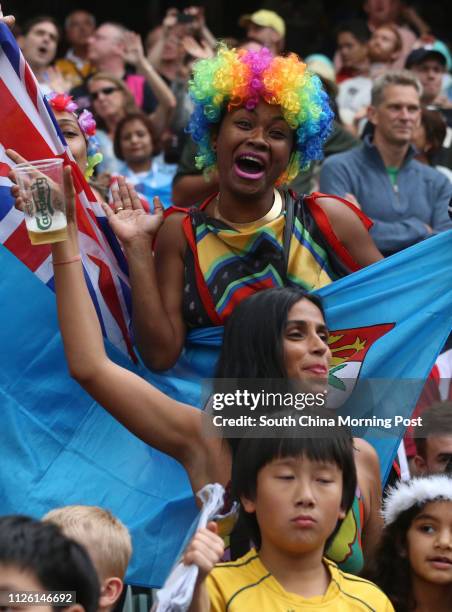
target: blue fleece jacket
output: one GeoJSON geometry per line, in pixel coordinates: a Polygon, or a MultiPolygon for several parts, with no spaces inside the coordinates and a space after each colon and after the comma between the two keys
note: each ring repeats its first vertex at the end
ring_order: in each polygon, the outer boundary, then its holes
{"type": "Polygon", "coordinates": [[[344,197],[347,192],[353,194],[361,205],[364,213],[371,218],[374,224],[370,232],[377,246],[385,256],[401,250],[430,236],[427,224],[436,233],[452,228],[452,222],[448,215],[448,206],[452,196],[452,183],[438,171],[413,159],[416,150],[411,146],[398,174],[396,185],[392,185],[380,153],[367,136],[361,147],[327,158],[323,164],[320,175],[320,191],[344,197]]]}

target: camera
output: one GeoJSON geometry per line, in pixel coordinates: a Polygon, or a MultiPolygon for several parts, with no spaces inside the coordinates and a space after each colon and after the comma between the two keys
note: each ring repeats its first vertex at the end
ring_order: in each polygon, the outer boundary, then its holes
{"type": "Polygon", "coordinates": [[[183,24],[191,24],[195,20],[195,16],[190,14],[182,13],[178,13],[177,18],[178,23],[183,24]]]}

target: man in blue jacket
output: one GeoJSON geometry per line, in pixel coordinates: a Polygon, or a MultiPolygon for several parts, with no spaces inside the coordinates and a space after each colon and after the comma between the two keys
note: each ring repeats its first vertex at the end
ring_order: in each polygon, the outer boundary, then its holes
{"type": "Polygon", "coordinates": [[[391,71],[381,76],[373,85],[368,117],[373,127],[373,136],[365,136],[362,146],[328,158],[323,164],[320,176],[320,190],[324,193],[332,193],[357,201],[362,209],[372,220],[374,224],[370,232],[377,246],[384,255],[390,255],[439,232],[452,228],[452,223],[448,215],[448,206],[452,196],[452,183],[438,171],[415,160],[416,151],[411,144],[413,133],[420,120],[420,106],[421,84],[409,71],[391,71]]]}

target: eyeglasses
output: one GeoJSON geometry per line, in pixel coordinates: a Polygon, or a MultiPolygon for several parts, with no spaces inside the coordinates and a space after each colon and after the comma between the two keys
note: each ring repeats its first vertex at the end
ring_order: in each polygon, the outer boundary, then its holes
{"type": "Polygon", "coordinates": [[[114,92],[120,90],[118,89],[120,88],[111,86],[112,87],[106,87],[99,90],[90,94],[93,101],[96,101],[100,95],[101,94],[107,95],[111,95],[114,92]]]}

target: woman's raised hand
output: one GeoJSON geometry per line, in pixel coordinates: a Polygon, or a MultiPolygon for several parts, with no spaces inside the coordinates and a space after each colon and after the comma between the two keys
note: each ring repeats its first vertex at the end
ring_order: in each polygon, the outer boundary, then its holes
{"type": "Polygon", "coordinates": [[[110,225],[118,238],[125,246],[141,238],[145,238],[148,240],[156,235],[164,220],[163,211],[163,207],[158,197],[154,197],[154,213],[149,213],[144,210],[142,203],[133,186],[127,183],[123,177],[118,177],[118,189],[112,188],[113,207],[103,203],[103,208],[109,221],[110,225]]]}
{"type": "Polygon", "coordinates": [[[192,36],[187,35],[182,38],[182,43],[185,50],[191,56],[196,59],[203,59],[210,58],[214,56],[214,50],[210,46],[204,39],[199,42],[192,36]]]}
{"type": "Polygon", "coordinates": [[[140,35],[131,31],[127,31],[124,36],[124,60],[128,63],[136,67],[137,67],[146,60],[142,41],[140,35]]]}

